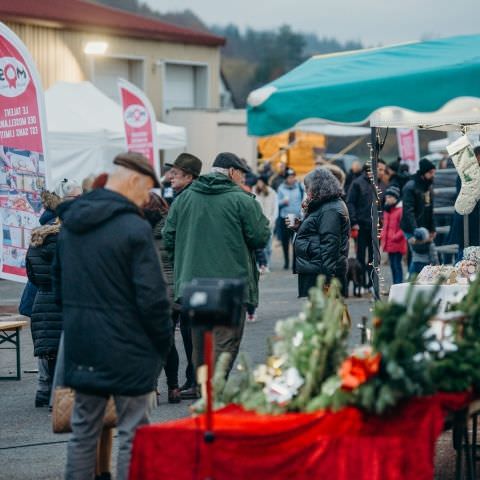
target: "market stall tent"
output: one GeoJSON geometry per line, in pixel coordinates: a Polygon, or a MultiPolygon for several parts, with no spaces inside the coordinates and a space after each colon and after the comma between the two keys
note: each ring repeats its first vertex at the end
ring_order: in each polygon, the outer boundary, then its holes
{"type": "MultiPolygon", "coordinates": [[[[372,181],[378,193],[376,182],[376,164],[382,145],[377,127],[396,127],[425,128],[439,130],[458,130],[464,132],[480,130],[480,35],[471,35],[328,55],[315,56],[273,82],[250,93],[248,100],[248,133],[257,136],[271,135],[291,128],[302,121],[314,119],[331,123],[358,125],[369,121],[371,128],[371,168],[373,172],[372,181]]],[[[378,210],[372,207],[372,234],[374,250],[374,271],[379,273],[380,255],[377,227],[378,221],[378,210]]],[[[379,298],[378,275],[374,275],[375,296],[379,298]]]]}
{"type": "MultiPolygon", "coordinates": [[[[111,168],[113,156],[126,149],[122,111],[120,105],[105,95],[89,82],[74,83],[58,82],[45,92],[45,96],[48,130],[49,152],[48,165],[53,185],[64,178],[74,179],[80,182],[89,175],[107,171],[111,168]]],[[[158,143],[161,150],[184,148],[186,144],[186,133],[184,128],[157,122],[158,143]]]]}
{"type": "Polygon", "coordinates": [[[440,129],[456,129],[461,125],[468,129],[478,129],[480,124],[480,35],[471,35],[328,55],[314,56],[296,68],[269,84],[252,92],[248,98],[248,130],[250,135],[260,136],[273,134],[291,128],[304,119],[320,119],[328,122],[352,124],[360,124],[370,121],[371,126],[386,127],[422,127],[440,129]]]}

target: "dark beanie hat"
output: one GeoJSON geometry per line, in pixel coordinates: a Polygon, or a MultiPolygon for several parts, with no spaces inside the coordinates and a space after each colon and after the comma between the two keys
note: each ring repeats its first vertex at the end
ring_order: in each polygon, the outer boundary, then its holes
{"type": "Polygon", "coordinates": [[[389,195],[395,197],[397,200],[400,199],[401,193],[400,194],[400,189],[396,186],[393,185],[388,187],[387,188],[385,191],[385,196],[389,195]]]}
{"type": "Polygon", "coordinates": [[[421,159],[419,163],[419,171],[421,175],[423,175],[428,172],[432,170],[436,169],[435,165],[430,161],[428,159],[424,158],[425,159],[421,159]]]}

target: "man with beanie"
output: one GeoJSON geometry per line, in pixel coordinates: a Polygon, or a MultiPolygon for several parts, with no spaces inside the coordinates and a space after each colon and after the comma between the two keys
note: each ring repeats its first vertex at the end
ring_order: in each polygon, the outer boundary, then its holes
{"type": "MultiPolygon", "coordinates": [[[[201,176],[171,206],[163,232],[165,247],[173,255],[175,284],[174,298],[178,300],[181,296],[183,286],[194,278],[238,278],[247,282],[244,304],[257,304],[258,300],[257,270],[250,251],[266,247],[270,234],[268,222],[254,196],[247,193],[239,186],[243,181],[248,168],[235,154],[226,152],[218,155],[214,161],[211,173],[201,176]]],[[[238,327],[217,327],[214,332],[216,355],[226,351],[231,354],[230,369],[238,352],[243,332],[244,315],[242,315],[242,324],[238,327]]],[[[193,346],[193,357],[195,368],[203,363],[203,338],[200,330],[195,328],[192,332],[193,346]]]]}
{"type": "MultiPolygon", "coordinates": [[[[419,240],[415,238],[414,233],[417,228],[424,227],[429,233],[428,242],[433,242],[435,235],[435,228],[433,212],[433,182],[436,168],[434,164],[425,158],[420,161],[418,170],[411,180],[408,181],[404,187],[402,192],[403,212],[400,227],[404,232],[410,246],[419,240]]],[[[419,273],[423,266],[421,262],[410,262],[410,273],[419,273]]],[[[424,239],[420,241],[427,243],[424,239]]]]}

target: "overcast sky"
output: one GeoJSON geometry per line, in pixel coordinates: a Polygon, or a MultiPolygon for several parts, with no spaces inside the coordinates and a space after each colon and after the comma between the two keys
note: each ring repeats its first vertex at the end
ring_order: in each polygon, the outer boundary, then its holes
{"type": "Polygon", "coordinates": [[[232,0],[142,0],[163,13],[171,11],[180,11],[188,8],[195,12],[207,25],[215,24],[224,25],[232,22],[242,28],[249,26],[258,29],[270,29],[285,24],[291,25],[294,30],[316,33],[319,37],[332,36],[342,41],[349,40],[360,40],[367,46],[464,34],[480,33],[480,0],[232,0]]]}

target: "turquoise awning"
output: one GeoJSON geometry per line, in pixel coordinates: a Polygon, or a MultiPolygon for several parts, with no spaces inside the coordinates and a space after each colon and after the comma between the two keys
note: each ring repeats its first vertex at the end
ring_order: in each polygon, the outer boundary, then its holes
{"type": "MultiPolygon", "coordinates": [[[[420,112],[436,112],[449,102],[459,97],[474,97],[476,103],[480,97],[480,35],[472,35],[399,45],[373,49],[312,57],[301,65],[266,86],[252,92],[248,99],[248,131],[250,135],[260,136],[269,135],[288,129],[305,119],[319,119],[336,123],[360,124],[368,121],[372,113],[386,107],[393,107],[420,112]]],[[[480,122],[480,109],[474,110],[473,117],[467,120],[480,122]]]]}

